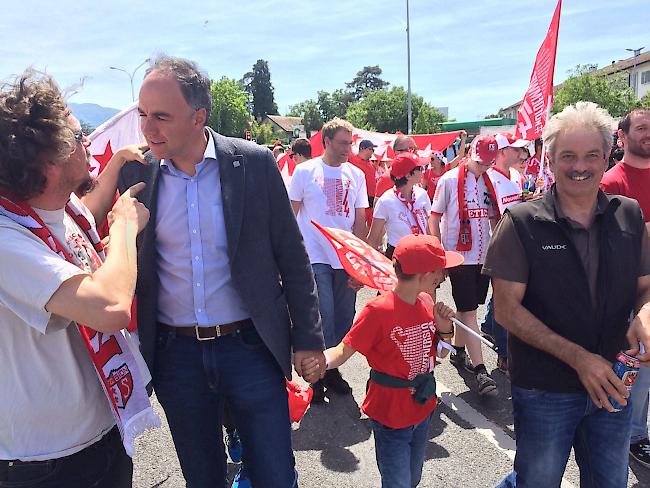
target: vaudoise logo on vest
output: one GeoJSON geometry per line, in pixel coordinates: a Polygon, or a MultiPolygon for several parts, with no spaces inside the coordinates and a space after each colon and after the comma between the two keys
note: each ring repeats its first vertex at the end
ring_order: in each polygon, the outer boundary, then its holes
{"type": "Polygon", "coordinates": [[[542,250],[547,251],[566,250],[568,245],[564,244],[548,244],[546,245],[542,245],[542,250]]]}

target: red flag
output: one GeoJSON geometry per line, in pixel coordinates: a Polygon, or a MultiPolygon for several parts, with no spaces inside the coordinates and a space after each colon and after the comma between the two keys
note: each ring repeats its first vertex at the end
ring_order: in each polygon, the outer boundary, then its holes
{"type": "Polygon", "coordinates": [[[542,131],[547,119],[553,100],[553,79],[562,0],[559,0],[557,5],[546,36],[537,54],[528,89],[520,106],[518,112],[515,136],[520,139],[533,140],[541,137],[542,131]]]}
{"type": "Polygon", "coordinates": [[[323,227],[312,220],[312,222],[327,239],[334,248],[342,266],[349,275],[364,285],[382,291],[388,291],[393,289],[397,280],[391,261],[385,256],[362,240],[349,232],[339,229],[323,227]]]}

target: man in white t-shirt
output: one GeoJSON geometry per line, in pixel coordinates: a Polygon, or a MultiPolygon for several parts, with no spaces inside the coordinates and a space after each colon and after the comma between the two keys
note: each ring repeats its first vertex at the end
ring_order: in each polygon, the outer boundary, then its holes
{"type": "MultiPolygon", "coordinates": [[[[464,264],[448,271],[459,319],[478,333],[477,314],[478,305],[484,303],[489,285],[489,278],[481,274],[481,268],[484,261],[489,243],[491,230],[490,221],[498,219],[498,210],[495,205],[495,194],[494,187],[486,172],[494,163],[498,148],[497,142],[493,136],[479,136],[474,139],[471,147],[469,160],[444,174],[438,182],[432,205],[431,225],[433,234],[440,239],[446,250],[460,252],[464,257],[464,264]]],[[[457,330],[455,344],[457,351],[450,359],[454,365],[463,367],[476,374],[478,393],[482,395],[496,395],[497,385],[489,375],[484,365],[480,341],[462,330],[457,330]],[[466,344],[472,364],[470,364],[465,353],[466,344]]]]}
{"type": "Polygon", "coordinates": [[[93,185],[88,172],[89,140],[82,131],[79,121],[70,114],[57,86],[49,76],[29,70],[0,91],[0,467],[0,486],[21,486],[125,488],[131,486],[132,464],[123,447],[110,406],[76,323],[82,323],[100,332],[114,332],[128,326],[136,279],[135,238],[148,219],[148,211],[133,197],[144,185],[134,187],[113,206],[110,216],[110,251],[103,265],[94,244],[77,222],[96,224],[93,215],[72,192],[84,193],[93,185]],[[46,242],[49,229],[50,243],[56,240],[69,260],[51,250],[46,242]],[[82,217],[65,210],[68,202],[81,211],[82,217]]]}
{"type": "MultiPolygon", "coordinates": [[[[307,161],[296,167],[289,191],[289,196],[299,225],[315,276],[326,347],[332,347],[338,344],[350,328],[355,314],[356,284],[350,281],[332,246],[310,221],[314,220],[323,226],[346,230],[363,239],[367,233],[364,208],[369,207],[364,173],[347,161],[353,141],[352,136],[353,127],[349,122],[336,118],[323,125],[322,132],[324,155],[307,161]]],[[[324,402],[325,387],[334,393],[349,394],[352,390],[336,368],[327,371],[324,379],[313,384],[314,394],[313,401],[320,403],[324,402]]]]}

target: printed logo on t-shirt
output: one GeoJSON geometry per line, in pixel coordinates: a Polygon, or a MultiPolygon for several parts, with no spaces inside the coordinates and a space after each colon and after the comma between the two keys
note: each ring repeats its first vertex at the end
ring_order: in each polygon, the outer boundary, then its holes
{"type": "Polygon", "coordinates": [[[329,216],[342,216],[349,217],[350,214],[349,199],[348,200],[350,185],[350,181],[344,181],[340,179],[324,177],[322,191],[326,198],[327,211],[324,213],[329,216]]]}
{"type": "Polygon", "coordinates": [[[473,219],[488,218],[489,214],[487,208],[479,208],[471,209],[472,208],[468,209],[468,215],[470,219],[473,219]]]}
{"type": "Polygon", "coordinates": [[[520,201],[522,197],[518,194],[515,194],[511,195],[505,196],[501,198],[501,202],[504,206],[510,203],[520,201]]]}
{"type": "Polygon", "coordinates": [[[431,371],[432,363],[430,352],[433,344],[432,335],[433,322],[428,323],[420,324],[405,328],[397,326],[392,329],[389,336],[398,348],[404,360],[409,366],[408,380],[413,380],[417,374],[431,371]]]}
{"type": "Polygon", "coordinates": [[[101,265],[101,261],[95,250],[90,243],[80,235],[74,232],[66,235],[66,242],[71,254],[77,265],[81,267],[86,272],[91,273],[98,269],[101,265]]]}

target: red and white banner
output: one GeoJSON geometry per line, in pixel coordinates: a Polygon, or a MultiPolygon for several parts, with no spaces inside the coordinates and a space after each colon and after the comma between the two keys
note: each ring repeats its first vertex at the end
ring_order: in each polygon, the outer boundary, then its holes
{"type": "Polygon", "coordinates": [[[537,54],[528,89],[520,106],[518,112],[515,136],[520,139],[533,140],[540,138],[553,102],[553,80],[562,0],[559,0],[557,5],[546,36],[537,54]]]}
{"type": "Polygon", "coordinates": [[[342,266],[349,275],[364,285],[382,291],[390,291],[395,287],[397,280],[391,261],[384,255],[350,232],[339,229],[324,227],[312,220],[312,224],[323,234],[334,248],[342,266]]]}
{"type": "Polygon", "coordinates": [[[117,150],[127,145],[143,142],[144,138],[140,129],[139,113],[137,107],[137,103],[134,103],[101,125],[88,136],[91,141],[89,149],[92,157],[90,171],[95,177],[102,171],[110,159],[117,150]]]}
{"type": "MultiPolygon", "coordinates": [[[[394,154],[392,146],[394,141],[401,133],[392,134],[373,132],[355,128],[353,132],[353,142],[352,153],[358,153],[358,146],[362,140],[370,140],[377,146],[374,151],[374,158],[381,161],[393,160],[394,154]]],[[[423,157],[430,157],[433,151],[443,151],[452,144],[462,131],[449,132],[432,134],[420,134],[411,136],[419,149],[418,154],[423,157]]],[[[322,140],[321,131],[318,131],[309,139],[312,147],[312,157],[316,157],[322,155],[324,151],[322,140]]]]}

